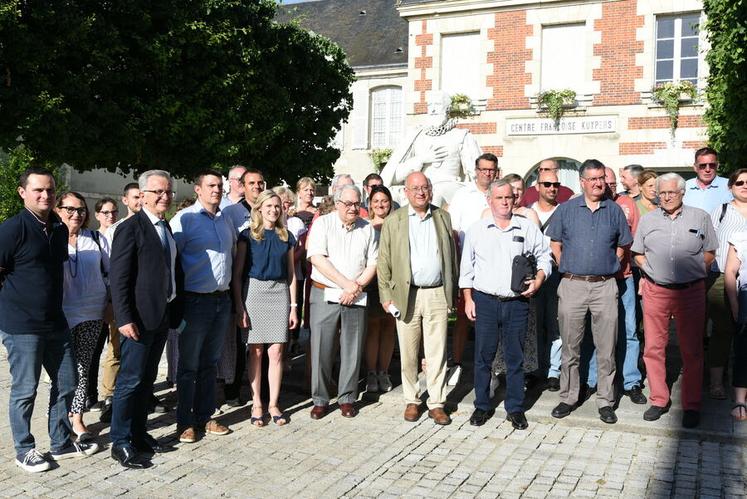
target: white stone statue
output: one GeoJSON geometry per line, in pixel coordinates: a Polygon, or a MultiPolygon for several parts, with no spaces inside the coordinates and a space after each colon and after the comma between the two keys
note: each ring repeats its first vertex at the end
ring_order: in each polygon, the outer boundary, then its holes
{"type": "Polygon", "coordinates": [[[430,180],[433,188],[432,203],[439,206],[450,202],[455,192],[464,185],[465,181],[471,181],[476,159],[482,152],[474,137],[469,130],[456,128],[456,119],[449,117],[451,98],[448,94],[442,93],[428,105],[429,124],[410,133],[393,152],[388,162],[381,172],[381,176],[385,185],[389,187],[395,200],[402,205],[407,204],[407,200],[403,193],[404,183],[408,174],[414,171],[422,171],[430,180]]]}

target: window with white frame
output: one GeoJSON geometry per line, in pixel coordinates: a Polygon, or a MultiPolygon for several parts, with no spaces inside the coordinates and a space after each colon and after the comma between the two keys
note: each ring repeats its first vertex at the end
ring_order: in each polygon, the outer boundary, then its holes
{"type": "Polygon", "coordinates": [[[697,85],[699,62],[699,33],[700,13],[695,13],[672,16],[659,16],[656,20],[656,45],[655,68],[655,84],[673,81],[687,80],[697,85]]]}
{"type": "Polygon", "coordinates": [[[371,148],[393,148],[397,146],[402,135],[404,115],[402,101],[402,91],[401,87],[393,86],[376,88],[371,91],[371,148]]]}
{"type": "Polygon", "coordinates": [[[481,71],[486,55],[481,52],[479,33],[448,34],[441,37],[441,62],[440,89],[450,95],[465,94],[474,100],[481,99],[486,84],[480,77],[481,71]]]}
{"type": "Polygon", "coordinates": [[[541,91],[551,90],[570,89],[580,95],[584,93],[586,78],[587,60],[586,27],[584,23],[575,23],[573,24],[552,25],[542,26],[540,87],[541,91]]]}

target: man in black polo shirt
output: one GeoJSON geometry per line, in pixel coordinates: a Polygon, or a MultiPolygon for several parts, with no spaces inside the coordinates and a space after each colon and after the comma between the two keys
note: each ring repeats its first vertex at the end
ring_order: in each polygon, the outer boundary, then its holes
{"type": "Polygon", "coordinates": [[[8,362],[12,378],[9,406],[10,423],[16,451],[16,464],[28,472],[46,471],[51,467],[49,461],[35,449],[35,440],[30,431],[31,417],[42,366],[51,378],[49,418],[48,426],[51,445],[50,458],[56,461],[67,458],[89,456],[98,450],[97,444],[78,443],[71,440],[72,430],[68,414],[77,382],[70,333],[62,308],[63,278],[63,265],[68,256],[68,230],[52,210],[55,202],[55,182],[50,172],[42,168],[28,168],[20,177],[18,191],[24,203],[24,210],[0,225],[0,337],[8,353],[8,362]]]}

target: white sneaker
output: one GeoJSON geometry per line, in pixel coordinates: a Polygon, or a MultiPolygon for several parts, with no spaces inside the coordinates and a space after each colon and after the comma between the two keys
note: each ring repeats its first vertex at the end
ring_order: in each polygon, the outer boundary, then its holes
{"type": "Polygon", "coordinates": [[[35,449],[30,449],[24,456],[16,458],[16,465],[23,469],[25,471],[32,473],[47,471],[51,468],[51,464],[44,458],[44,456],[35,449]]]}
{"type": "Polygon", "coordinates": [[[366,391],[370,393],[375,393],[379,391],[379,387],[377,375],[375,372],[372,371],[368,373],[367,378],[366,387],[366,391]]]}
{"type": "Polygon", "coordinates": [[[86,442],[71,442],[69,445],[59,451],[51,451],[50,456],[52,460],[57,461],[73,458],[87,457],[96,453],[99,449],[98,444],[86,442]]]}
{"type": "Polygon", "coordinates": [[[457,364],[452,368],[452,372],[448,380],[447,385],[450,386],[456,386],[459,382],[460,377],[462,372],[462,365],[457,364]]]}
{"type": "Polygon", "coordinates": [[[379,390],[382,392],[388,392],[392,390],[393,386],[390,378],[387,372],[380,372],[377,374],[379,390]]]}

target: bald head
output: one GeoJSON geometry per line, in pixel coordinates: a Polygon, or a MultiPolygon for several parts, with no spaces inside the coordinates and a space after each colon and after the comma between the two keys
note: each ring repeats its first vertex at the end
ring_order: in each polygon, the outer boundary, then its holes
{"type": "Polygon", "coordinates": [[[405,183],[405,192],[410,205],[418,212],[425,211],[430,201],[430,183],[427,177],[422,172],[412,172],[407,177],[405,183]]]}

